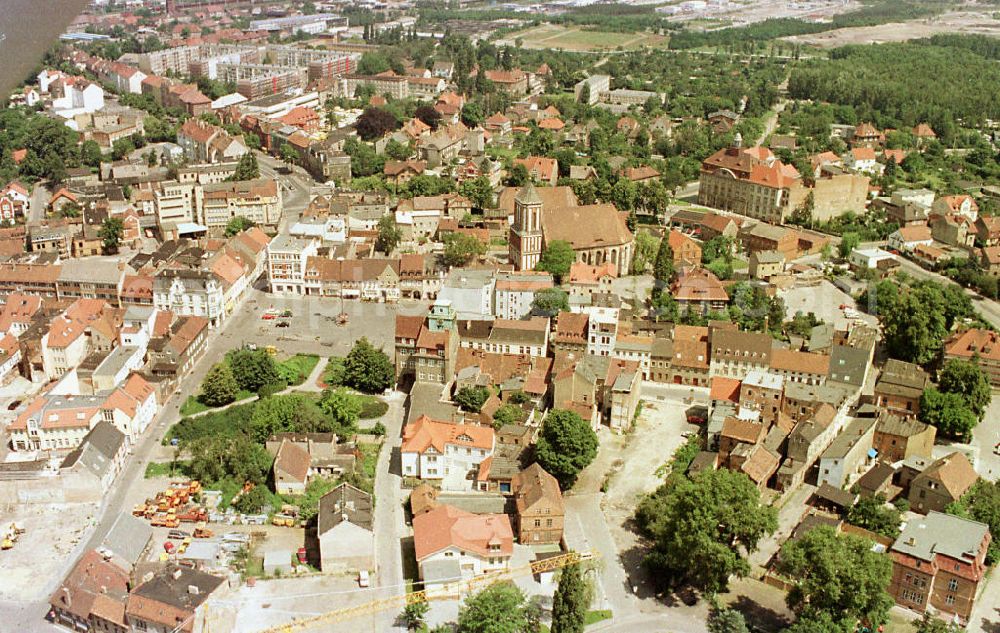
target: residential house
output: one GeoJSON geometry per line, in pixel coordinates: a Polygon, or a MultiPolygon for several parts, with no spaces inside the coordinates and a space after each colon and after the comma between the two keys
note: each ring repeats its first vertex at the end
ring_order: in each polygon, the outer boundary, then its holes
{"type": "Polygon", "coordinates": [[[873,460],[873,445],[876,420],[867,418],[854,418],[840,434],[833,441],[820,457],[818,484],[826,483],[837,488],[848,488],[852,482],[866,470],[873,460]]]}
{"type": "Polygon", "coordinates": [[[536,156],[531,156],[521,159],[515,159],[514,163],[525,167],[530,178],[539,183],[554,187],[558,178],[558,164],[556,159],[536,156]]]}
{"type": "Polygon", "coordinates": [[[889,359],[886,363],[881,372],[874,388],[875,405],[888,411],[906,417],[915,417],[919,412],[919,407],[921,398],[930,381],[929,377],[920,366],[895,359],[889,359]]]}
{"type": "Polygon", "coordinates": [[[1000,335],[993,331],[972,328],[955,334],[945,342],[943,355],[945,362],[954,359],[976,362],[987,376],[992,386],[1000,388],[1000,335]]]}
{"type": "Polygon", "coordinates": [[[775,276],[783,273],[786,259],[784,254],[778,251],[757,251],[752,253],[749,259],[749,271],[751,278],[758,279],[766,281],[775,276]]]}
{"type": "Polygon", "coordinates": [[[372,495],[347,483],[343,483],[320,498],[317,514],[317,535],[320,557],[320,568],[323,572],[342,571],[371,570],[375,568],[374,507],[372,495]]]}
{"type": "Polygon", "coordinates": [[[784,378],[786,383],[796,383],[812,385],[823,385],[828,377],[830,359],[829,355],[810,352],[804,352],[790,349],[774,348],[771,353],[770,371],[784,378]]]}
{"type": "Polygon", "coordinates": [[[302,448],[293,442],[286,440],[281,442],[275,456],[273,466],[272,465],[275,493],[282,495],[304,495],[311,471],[311,458],[308,450],[302,448]]]}
{"type": "Polygon", "coordinates": [[[511,487],[515,502],[515,530],[520,544],[560,543],[563,535],[564,511],[562,496],[557,480],[536,462],[513,477],[511,487]]]}
{"type": "Polygon", "coordinates": [[[125,612],[126,619],[134,631],[193,633],[196,629],[196,620],[204,617],[208,598],[225,584],[225,578],[175,564],[169,564],[157,572],[150,572],[153,577],[144,576],[141,582],[131,590],[125,612]]]}
{"type": "Polygon", "coordinates": [[[77,490],[86,489],[93,491],[95,498],[99,498],[108,490],[125,465],[130,444],[125,435],[109,422],[101,420],[84,437],[79,445],[67,455],[60,465],[59,471],[64,483],[77,490]]]}
{"type": "Polygon", "coordinates": [[[554,282],[551,274],[546,272],[523,271],[517,272],[497,273],[494,289],[493,312],[496,317],[500,319],[518,320],[527,317],[531,312],[535,294],[542,290],[553,288],[554,282]]]}
{"type": "Polygon", "coordinates": [[[992,540],[988,525],[971,520],[931,510],[927,516],[908,522],[888,551],[892,561],[892,577],[888,590],[898,605],[921,613],[931,609],[940,616],[964,624],[970,622],[976,599],[979,595],[988,570],[986,557],[992,540]]]}
{"type": "Polygon", "coordinates": [[[929,246],[933,244],[931,229],[926,226],[915,225],[902,227],[889,235],[888,242],[890,247],[899,251],[909,252],[914,250],[918,245],[929,246]]]}
{"type": "Polygon", "coordinates": [[[469,472],[475,470],[482,461],[493,454],[495,443],[493,428],[475,425],[459,424],[435,420],[424,415],[405,426],[401,451],[403,476],[425,479],[442,480],[442,486],[448,485],[448,480],[463,481],[469,472]]]}
{"type": "Polygon", "coordinates": [[[457,579],[469,579],[487,573],[508,569],[513,552],[513,533],[508,516],[501,514],[473,514],[449,505],[440,505],[431,510],[414,517],[413,524],[415,555],[419,570],[419,575],[424,584],[432,586],[452,582],[457,579]]]}
{"type": "Polygon", "coordinates": [[[877,451],[879,459],[884,462],[894,463],[914,457],[931,458],[936,434],[936,427],[919,422],[911,416],[882,411],[878,418],[873,441],[873,447],[877,451]]]}
{"type": "Polygon", "coordinates": [[[452,380],[454,375],[457,352],[459,345],[459,336],[456,330],[455,312],[447,300],[437,299],[433,305],[427,319],[417,316],[397,315],[395,334],[395,359],[397,380],[412,379],[417,382],[426,382],[444,385],[452,380]]]}
{"type": "Polygon", "coordinates": [[[677,230],[672,230],[668,232],[668,242],[673,252],[673,263],[675,268],[679,268],[682,266],[701,266],[702,250],[700,244],[695,240],[689,236],[677,230]]]}
{"type": "Polygon", "coordinates": [[[725,310],[728,304],[729,297],[721,281],[709,270],[702,268],[697,268],[689,270],[683,270],[679,272],[671,288],[671,292],[677,304],[679,315],[694,314],[706,316],[713,312],[720,312],[725,310]]]}
{"type": "Polygon", "coordinates": [[[317,255],[320,242],[314,238],[306,239],[298,238],[282,233],[272,239],[267,247],[267,262],[268,282],[271,292],[280,295],[305,295],[305,275],[308,264],[309,258],[317,255]]]}
{"type": "Polygon", "coordinates": [[[742,380],[751,370],[767,370],[771,365],[772,339],[768,334],[742,331],[734,327],[716,326],[709,326],[709,339],[711,351],[711,375],[728,377],[742,380]]]}
{"type": "Polygon", "coordinates": [[[933,462],[912,480],[909,489],[908,498],[912,511],[920,513],[943,512],[949,504],[957,502],[980,477],[962,452],[954,452],[933,462]]]}
{"type": "Polygon", "coordinates": [[[96,550],[87,550],[49,598],[53,622],[71,630],[98,631],[109,633],[126,633],[131,630],[125,614],[131,582],[129,571],[114,561],[109,560],[96,550]]]}

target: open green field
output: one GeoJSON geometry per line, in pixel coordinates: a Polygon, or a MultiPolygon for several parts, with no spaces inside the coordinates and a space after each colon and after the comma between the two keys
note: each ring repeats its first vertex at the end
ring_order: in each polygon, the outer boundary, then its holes
{"type": "Polygon", "coordinates": [[[514,43],[519,39],[524,48],[533,49],[560,49],[579,52],[592,52],[622,48],[627,50],[645,47],[666,47],[668,41],[667,37],[649,33],[623,33],[585,30],[575,27],[568,27],[552,24],[545,24],[505,36],[504,41],[514,43]]]}

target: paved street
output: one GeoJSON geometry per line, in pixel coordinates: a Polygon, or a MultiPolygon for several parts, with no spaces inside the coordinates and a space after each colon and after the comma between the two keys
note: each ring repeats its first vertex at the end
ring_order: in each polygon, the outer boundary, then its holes
{"type": "MultiPolygon", "coordinates": [[[[119,514],[127,507],[126,498],[130,490],[142,481],[146,465],[151,460],[166,430],[180,419],[178,409],[186,397],[195,392],[208,370],[232,345],[230,337],[236,319],[230,319],[210,335],[204,354],[178,388],[164,404],[156,418],[137,445],[125,468],[112,485],[99,512],[97,523],[89,538],[82,540],[76,550],[66,561],[62,571],[50,578],[38,579],[46,584],[44,595],[51,593],[83,552],[98,546],[105,537],[119,514]]],[[[47,602],[0,601],[0,612],[5,615],[4,624],[0,628],[0,632],[31,631],[64,631],[42,620],[48,609],[47,602]]]]}

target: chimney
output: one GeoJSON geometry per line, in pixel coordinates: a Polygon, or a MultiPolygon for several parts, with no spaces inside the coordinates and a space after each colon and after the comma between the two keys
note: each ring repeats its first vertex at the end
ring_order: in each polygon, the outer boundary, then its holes
{"type": "Polygon", "coordinates": [[[198,595],[200,594],[200,590],[198,586],[196,585],[188,585],[188,586],[187,590],[190,595],[198,595]]]}
{"type": "Polygon", "coordinates": [[[72,595],[68,587],[63,587],[62,590],[63,598],[62,596],[63,601],[67,607],[72,607],[72,595]]]}
{"type": "Polygon", "coordinates": [[[172,574],[173,579],[178,580],[182,575],[182,570],[179,568],[175,569],[172,574]]]}
{"type": "Polygon", "coordinates": [[[150,581],[154,578],[154,573],[152,572],[148,572],[142,576],[142,583],[146,583],[150,581]]]}
{"type": "Polygon", "coordinates": [[[915,544],[915,539],[912,535],[906,541],[906,545],[910,546],[914,546],[915,544]]]}

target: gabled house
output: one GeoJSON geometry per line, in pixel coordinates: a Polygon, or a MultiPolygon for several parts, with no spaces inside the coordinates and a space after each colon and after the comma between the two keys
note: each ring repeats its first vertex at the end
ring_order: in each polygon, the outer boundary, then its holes
{"type": "Polygon", "coordinates": [[[516,507],[515,523],[518,540],[521,544],[560,543],[563,535],[564,508],[562,497],[557,480],[536,462],[513,477],[511,485],[516,507]]]}
{"type": "Polygon", "coordinates": [[[344,482],[320,498],[317,514],[317,535],[320,553],[320,567],[323,572],[351,570],[370,570],[375,568],[374,507],[372,495],[349,484],[344,482]]]}
{"type": "Polygon", "coordinates": [[[52,621],[71,630],[98,631],[109,633],[125,633],[131,629],[125,614],[130,585],[130,575],[128,570],[106,558],[96,550],[87,550],[48,600],[53,614],[52,621]]]}
{"type": "Polygon", "coordinates": [[[442,486],[452,485],[461,486],[470,472],[475,470],[482,461],[493,454],[495,443],[494,430],[490,427],[466,424],[456,424],[432,419],[423,414],[420,418],[404,427],[401,451],[403,476],[425,479],[442,480],[442,486]]]}
{"type": "Polygon", "coordinates": [[[957,501],[978,481],[979,476],[963,453],[954,452],[933,462],[912,480],[907,498],[913,511],[918,513],[943,512],[948,505],[957,501]]]}
{"type": "Polygon", "coordinates": [[[458,578],[467,579],[491,572],[508,569],[513,552],[513,533],[508,516],[501,514],[473,514],[449,505],[441,505],[413,518],[413,526],[415,554],[421,580],[427,585],[435,585],[453,581],[458,578]]]}

